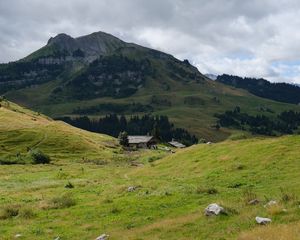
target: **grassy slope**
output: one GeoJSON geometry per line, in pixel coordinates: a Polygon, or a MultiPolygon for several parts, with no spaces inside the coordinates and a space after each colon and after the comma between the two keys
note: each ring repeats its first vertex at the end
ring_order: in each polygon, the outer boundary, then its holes
{"type": "Polygon", "coordinates": [[[28,148],[38,148],[49,155],[55,160],[62,160],[73,159],[79,160],[83,158],[111,159],[115,152],[119,152],[119,148],[115,139],[105,135],[92,133],[72,127],[62,122],[54,121],[51,119],[39,114],[23,108],[12,103],[2,102],[2,106],[0,109],[0,158],[13,160],[18,152],[22,156],[26,156],[28,153],[28,148]]]}
{"type": "MultiPolygon", "coordinates": [[[[148,163],[149,155],[138,159],[146,165],[142,167],[131,167],[124,163],[110,163],[103,166],[70,162],[64,165],[32,166],[0,166],[0,205],[19,204],[21,208],[31,207],[37,215],[32,218],[16,217],[6,220],[1,220],[0,230],[5,239],[10,239],[15,233],[23,233],[23,239],[50,239],[60,235],[62,239],[92,239],[105,232],[111,235],[111,239],[241,239],[255,239],[259,236],[274,236],[273,231],[280,233],[284,239],[299,239],[299,233],[293,227],[299,225],[300,217],[299,203],[296,196],[300,195],[299,184],[299,136],[288,136],[279,138],[232,141],[210,145],[197,145],[166,157],[153,163],[148,163]],[[203,214],[203,209],[213,201],[237,211],[226,216],[206,218],[203,214]],[[52,198],[67,193],[76,200],[76,206],[64,209],[44,209],[52,198]],[[293,196],[289,202],[280,202],[279,209],[267,209],[263,207],[268,198],[279,200],[283,197],[280,187],[289,195],[293,196]],[[251,188],[262,202],[256,206],[245,205],[244,191],[251,188]],[[258,215],[272,218],[273,222],[269,228],[256,226],[254,219],[258,215]],[[208,188],[217,188],[218,194],[212,195],[202,192],[208,188]],[[127,186],[141,186],[136,192],[127,192],[127,186]],[[65,189],[64,185],[69,181],[76,186],[72,189],[65,189]],[[287,212],[280,212],[285,207],[287,212]]],[[[154,151],[146,154],[155,155],[154,151]]]]}

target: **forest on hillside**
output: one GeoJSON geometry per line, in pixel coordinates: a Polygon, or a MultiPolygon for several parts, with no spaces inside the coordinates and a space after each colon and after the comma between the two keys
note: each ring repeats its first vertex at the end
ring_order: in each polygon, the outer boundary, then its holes
{"type": "Polygon", "coordinates": [[[300,104],[300,87],[291,84],[285,83],[272,83],[264,79],[249,78],[245,78],[224,74],[219,76],[218,76],[216,81],[238,88],[244,89],[257,96],[277,101],[282,102],[296,104],[300,104]]]}
{"type": "Polygon", "coordinates": [[[119,132],[126,131],[130,135],[152,135],[159,139],[163,142],[167,142],[175,139],[179,141],[188,146],[199,142],[196,136],[191,134],[186,130],[182,128],[176,128],[173,123],[170,122],[167,116],[153,116],[149,115],[139,116],[132,116],[128,119],[123,115],[110,114],[98,119],[90,119],[89,117],[85,116],[75,118],[65,117],[57,119],[62,120],[76,127],[90,131],[94,132],[107,134],[118,138],[119,132]]]}
{"type": "Polygon", "coordinates": [[[248,114],[241,111],[240,107],[237,106],[234,110],[225,112],[221,114],[214,114],[218,119],[218,127],[228,127],[243,130],[249,131],[254,134],[258,134],[272,136],[287,134],[291,134],[298,133],[298,129],[300,125],[300,112],[296,112],[291,110],[289,111],[285,111],[279,114],[274,117],[270,117],[262,114],[254,116],[248,114]]]}

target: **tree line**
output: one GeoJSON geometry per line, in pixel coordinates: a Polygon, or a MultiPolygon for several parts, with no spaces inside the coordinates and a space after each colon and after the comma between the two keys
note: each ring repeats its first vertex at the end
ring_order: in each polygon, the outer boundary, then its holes
{"type": "Polygon", "coordinates": [[[264,79],[249,78],[245,78],[224,74],[219,76],[218,76],[216,81],[229,85],[239,88],[246,89],[251,93],[257,96],[277,101],[295,104],[300,104],[300,87],[291,84],[283,83],[272,83],[264,79]]]}
{"type": "Polygon", "coordinates": [[[59,118],[58,120],[62,120],[76,127],[90,131],[94,132],[107,134],[118,138],[120,132],[126,132],[130,135],[152,135],[163,142],[167,142],[172,140],[173,138],[179,141],[188,146],[194,144],[198,142],[197,136],[191,134],[186,130],[182,128],[176,128],[173,123],[170,122],[167,116],[153,116],[149,115],[137,116],[132,116],[128,119],[123,115],[109,114],[104,117],[96,119],[91,119],[87,116],[83,116],[74,118],[66,117],[59,118]]]}
{"type": "Polygon", "coordinates": [[[293,134],[298,132],[298,128],[300,124],[300,112],[296,112],[292,110],[283,112],[279,114],[274,117],[270,117],[262,114],[254,116],[252,116],[246,113],[243,113],[239,107],[237,107],[231,111],[227,111],[221,114],[214,114],[219,119],[217,124],[221,127],[231,127],[237,129],[250,131],[254,134],[258,134],[272,136],[280,135],[285,134],[293,134]]]}

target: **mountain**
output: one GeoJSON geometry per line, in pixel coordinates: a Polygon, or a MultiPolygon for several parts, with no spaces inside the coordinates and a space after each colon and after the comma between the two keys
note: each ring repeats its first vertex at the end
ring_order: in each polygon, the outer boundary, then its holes
{"type": "Polygon", "coordinates": [[[244,89],[257,96],[273,100],[287,103],[298,104],[300,103],[300,87],[296,85],[292,84],[284,83],[272,83],[264,79],[249,78],[245,78],[224,74],[219,76],[218,76],[216,80],[221,83],[239,88],[244,89]]]}
{"type": "Polygon", "coordinates": [[[116,139],[106,135],[88,132],[71,126],[61,121],[55,121],[48,117],[17,105],[6,100],[0,99],[0,106],[0,166],[2,162],[9,163],[19,163],[27,159],[31,149],[38,149],[49,155],[54,161],[59,160],[79,160],[84,159],[111,160],[114,156],[113,150],[115,150],[119,147],[116,139]]]}
{"type": "Polygon", "coordinates": [[[65,34],[60,34],[50,39],[45,46],[26,57],[18,61],[0,65],[0,94],[5,95],[7,99],[40,112],[44,113],[54,118],[68,116],[88,115],[93,118],[102,116],[111,113],[121,114],[126,116],[151,114],[169,117],[171,123],[177,127],[185,129],[199,138],[204,138],[209,141],[218,141],[226,139],[232,134],[232,130],[227,128],[215,129],[217,119],[214,114],[234,109],[237,105],[245,111],[258,114],[266,107],[270,108],[274,114],[287,110],[299,110],[297,106],[272,101],[255,96],[244,90],[234,88],[212,80],[203,75],[186,60],[181,61],[168,54],[131,43],[125,42],[109,34],[98,32],[82,37],[74,38],[65,34]]]}

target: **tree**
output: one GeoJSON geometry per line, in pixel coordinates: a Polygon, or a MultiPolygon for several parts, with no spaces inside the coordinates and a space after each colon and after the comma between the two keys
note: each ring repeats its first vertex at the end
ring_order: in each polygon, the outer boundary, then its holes
{"type": "Polygon", "coordinates": [[[41,151],[37,149],[36,150],[32,150],[30,154],[32,160],[34,164],[49,164],[51,161],[50,157],[41,151]]]}
{"type": "Polygon", "coordinates": [[[128,136],[127,132],[123,131],[124,132],[120,132],[118,139],[119,139],[119,144],[123,146],[123,147],[127,147],[129,145],[128,136]]]}
{"type": "Polygon", "coordinates": [[[157,122],[155,122],[154,125],[152,132],[152,136],[153,135],[155,139],[160,140],[160,130],[157,122]]]}

